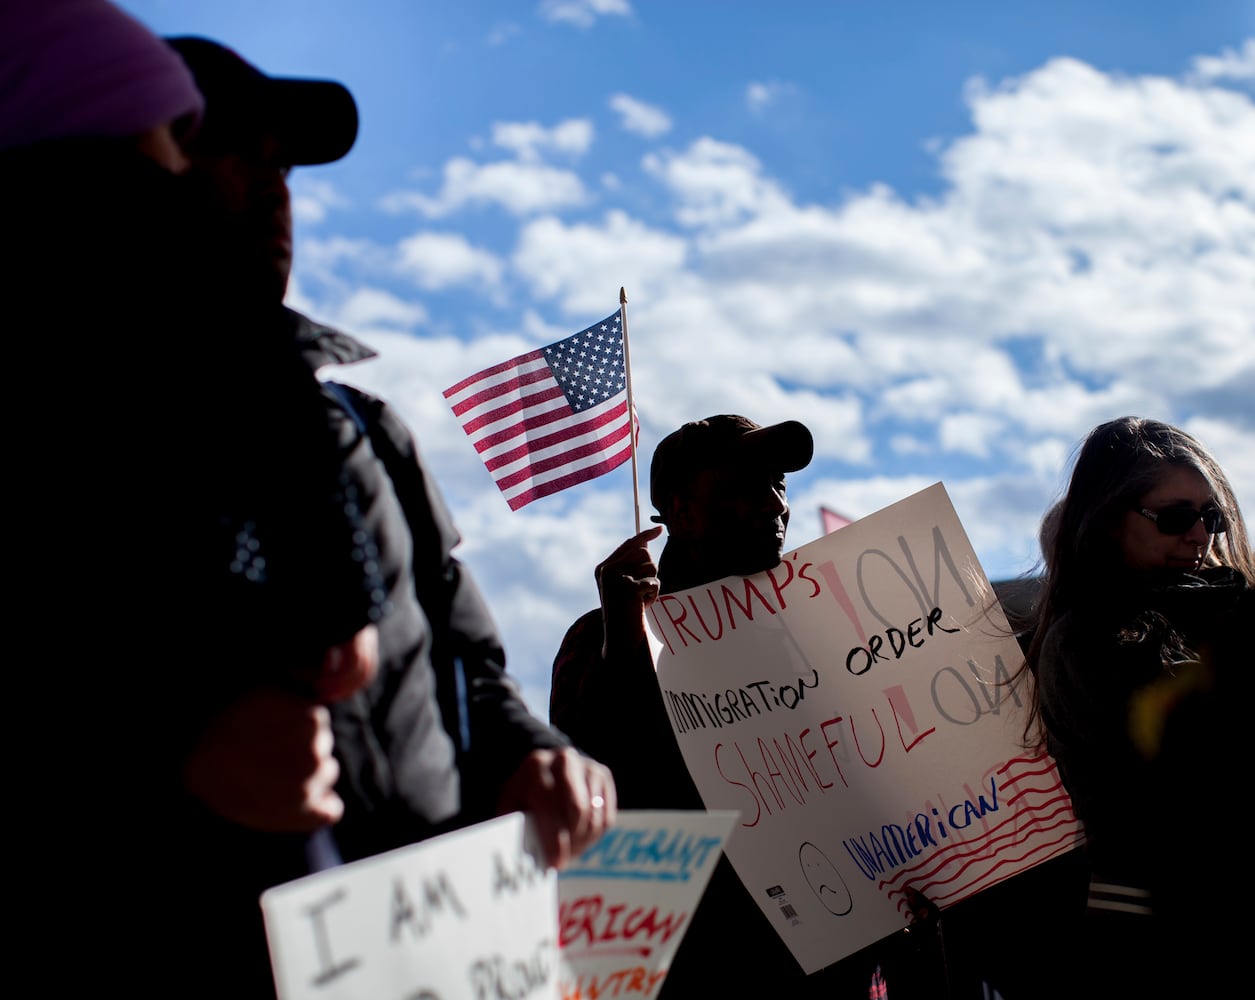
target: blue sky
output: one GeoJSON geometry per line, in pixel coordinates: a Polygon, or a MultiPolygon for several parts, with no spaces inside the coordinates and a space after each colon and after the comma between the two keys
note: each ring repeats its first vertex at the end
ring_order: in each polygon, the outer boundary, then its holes
{"type": "Polygon", "coordinates": [[[413,427],[466,538],[460,551],[488,596],[530,706],[546,714],[550,663],[567,625],[597,602],[592,567],[635,529],[631,467],[510,512],[443,400],[441,390],[481,368],[573,333],[611,312],[626,287],[635,401],[641,421],[641,518],[648,516],[647,462],[657,441],[683,421],[721,412],[806,421],[817,436],[816,462],[790,478],[792,546],[818,536],[820,503],[857,518],[942,480],[990,578],[1032,570],[1039,517],[1061,490],[1075,443],[1099,421],[1134,412],[1192,429],[1222,461],[1247,509],[1255,496],[1255,3],[1248,0],[1029,0],[1025,2],[746,2],[311,0],[127,0],[121,5],[162,34],[203,34],[229,44],[269,73],[338,78],[356,94],[363,120],[356,148],[340,163],[293,173],[298,258],[289,303],[365,339],[382,357],[336,375],[390,398],[413,427]]]}

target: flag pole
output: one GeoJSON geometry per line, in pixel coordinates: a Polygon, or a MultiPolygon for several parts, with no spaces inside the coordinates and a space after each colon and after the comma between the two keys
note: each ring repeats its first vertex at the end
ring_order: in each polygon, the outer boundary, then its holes
{"type": "Polygon", "coordinates": [[[619,299],[621,324],[624,349],[624,361],[626,380],[627,402],[629,411],[631,459],[635,516],[635,533],[639,534],[641,530],[641,522],[637,446],[637,426],[632,384],[626,305],[627,301],[625,288],[621,286],[619,299]]]}

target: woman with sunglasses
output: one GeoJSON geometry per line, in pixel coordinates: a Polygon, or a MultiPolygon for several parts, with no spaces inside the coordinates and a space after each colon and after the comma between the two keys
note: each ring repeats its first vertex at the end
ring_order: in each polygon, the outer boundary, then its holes
{"type": "Polygon", "coordinates": [[[1026,663],[1036,682],[1028,735],[1033,743],[1045,739],[1086,832],[1091,888],[1085,936],[1096,949],[1087,979],[1095,996],[1116,986],[1130,995],[1169,996],[1215,961],[1212,943],[1234,896],[1223,872],[1210,869],[1195,844],[1234,820],[1227,767],[1241,740],[1238,712],[1245,713],[1252,655],[1244,632],[1255,624],[1255,559],[1235,495],[1222,469],[1199,441],[1174,426],[1146,418],[1124,417],[1096,426],[1083,443],[1043,552],[1046,574],[1026,663]],[[1105,968],[1106,986],[1093,977],[1105,968]]]}

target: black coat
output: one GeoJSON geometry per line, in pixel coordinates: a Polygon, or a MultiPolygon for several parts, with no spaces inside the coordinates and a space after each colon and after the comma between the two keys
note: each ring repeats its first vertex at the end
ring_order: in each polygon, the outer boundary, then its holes
{"type": "MultiPolygon", "coordinates": [[[[368,688],[330,707],[345,816],[330,832],[344,861],[366,858],[495,815],[500,788],[532,749],[568,746],[568,740],[529,712],[506,668],[502,640],[476,583],[452,552],[461,539],[413,438],[394,410],[379,398],[338,382],[321,383],[322,415],[335,440],[348,489],[370,540],[385,596],[379,616],[380,669],[368,688]]],[[[274,838],[225,829],[225,824],[210,822],[206,850],[219,851],[228,843],[239,848],[214,864],[200,886],[203,899],[233,879],[239,887],[237,916],[249,902],[248,938],[224,933],[222,919],[205,922],[205,934],[216,939],[215,950],[244,952],[252,945],[259,995],[269,995],[261,986],[266,962],[255,900],[262,889],[307,872],[299,838],[274,838]]],[[[284,322],[311,373],[327,365],[370,358],[373,353],[345,335],[285,309],[284,322]]],[[[248,972],[232,969],[234,996],[248,972]]]]}
{"type": "Polygon", "coordinates": [[[1086,932],[1091,967],[1104,974],[1088,981],[1097,996],[1108,987],[1141,995],[1184,996],[1196,991],[1200,975],[1214,982],[1238,982],[1248,975],[1246,881],[1232,863],[1232,832],[1245,828],[1249,718],[1254,664],[1249,632],[1255,621],[1255,591],[1233,570],[1212,567],[1192,574],[1134,576],[1102,600],[1066,614],[1048,631],[1038,667],[1043,720],[1062,777],[1085,828],[1094,884],[1086,932]],[[1101,904],[1112,896],[1141,903],[1142,916],[1101,904]],[[1134,886],[1138,897],[1114,886],[1134,886]]]}
{"type": "Polygon", "coordinates": [[[1165,869],[1159,833],[1166,813],[1192,808],[1187,801],[1165,802],[1164,776],[1172,774],[1180,792],[1185,768],[1198,765],[1197,780],[1207,780],[1238,745],[1236,732],[1220,723],[1249,683],[1253,657],[1245,633],[1255,621],[1255,594],[1240,575],[1222,567],[1191,574],[1131,574],[1102,601],[1090,602],[1063,615],[1045,635],[1037,678],[1048,745],[1086,831],[1089,856],[1097,878],[1149,889],[1165,869]]]}
{"type": "Polygon", "coordinates": [[[14,583],[8,736],[13,744],[11,858],[32,875],[30,896],[13,900],[24,921],[19,949],[43,986],[65,994],[104,987],[133,996],[268,996],[273,992],[257,897],[262,889],[308,872],[307,839],[243,831],[209,815],[182,790],[180,767],[208,717],[250,685],[285,682],[288,663],[306,662],[374,620],[381,628],[385,665],[371,690],[334,713],[347,816],[335,833],[343,857],[356,858],[488,815],[499,783],[529,749],[565,741],[527,713],[504,672],[499,638],[472,584],[450,554],[457,536],[405,429],[380,403],[362,398],[411,465],[394,491],[379,461],[293,342],[293,317],[237,279],[213,214],[194,188],[115,142],[53,144],[0,155],[0,188],[8,256],[1,277],[10,347],[10,571],[14,583]],[[468,684],[468,746],[459,748],[444,725],[459,712],[446,678],[459,658],[468,684]],[[378,562],[361,558],[361,530],[388,529],[378,562]],[[483,792],[463,809],[463,783],[483,792]]]}

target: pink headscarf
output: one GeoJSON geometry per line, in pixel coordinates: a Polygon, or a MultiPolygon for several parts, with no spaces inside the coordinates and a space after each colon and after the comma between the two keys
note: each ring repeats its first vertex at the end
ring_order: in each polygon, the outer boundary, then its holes
{"type": "Polygon", "coordinates": [[[199,117],[205,104],[181,58],[143,24],[106,0],[0,0],[0,151],[53,139],[85,137],[119,137],[136,135],[189,114],[199,117]]]}

